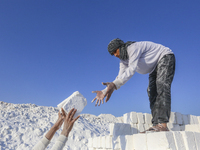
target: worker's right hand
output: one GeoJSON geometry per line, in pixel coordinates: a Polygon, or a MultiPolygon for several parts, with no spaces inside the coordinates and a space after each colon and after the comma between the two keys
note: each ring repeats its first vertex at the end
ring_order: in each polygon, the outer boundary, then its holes
{"type": "Polygon", "coordinates": [[[96,96],[92,101],[93,103],[96,99],[97,100],[95,106],[98,106],[96,105],[100,106],[101,102],[102,102],[103,105],[104,98],[105,96],[102,91],[92,91],[92,93],[96,93],[97,95],[96,96]],[[99,102],[99,105],[98,104],[99,102]]]}

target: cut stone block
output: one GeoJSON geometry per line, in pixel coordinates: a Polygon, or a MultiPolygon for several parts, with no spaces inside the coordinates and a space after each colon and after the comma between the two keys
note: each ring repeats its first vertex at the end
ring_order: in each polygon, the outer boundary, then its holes
{"type": "Polygon", "coordinates": [[[180,126],[177,124],[167,123],[167,125],[170,131],[181,131],[180,126]]]}
{"type": "Polygon", "coordinates": [[[120,136],[116,137],[115,136],[112,140],[112,143],[113,147],[111,147],[115,150],[121,150],[120,145],[121,147],[120,143],[121,141],[120,140],[120,136]]]}
{"type": "Polygon", "coordinates": [[[174,137],[177,150],[186,150],[184,142],[182,136],[181,132],[176,131],[174,132],[173,133],[174,137]]]}
{"type": "Polygon", "coordinates": [[[152,125],[150,124],[152,124],[151,119],[152,119],[152,115],[147,113],[144,113],[145,123],[146,124],[152,125]]]}
{"type": "Polygon", "coordinates": [[[194,123],[195,124],[199,124],[199,122],[197,116],[192,115],[192,116],[194,123]]]}
{"type": "Polygon", "coordinates": [[[126,123],[130,123],[131,122],[130,117],[130,113],[127,113],[123,115],[123,122],[126,123]]]}
{"type": "Polygon", "coordinates": [[[144,124],[144,117],[143,113],[137,113],[138,123],[139,124],[144,124]]]}
{"type": "Polygon", "coordinates": [[[198,124],[199,123],[198,120],[197,116],[192,115],[188,115],[188,119],[190,124],[198,124]]]}
{"type": "Polygon", "coordinates": [[[130,112],[130,120],[132,124],[137,124],[138,122],[137,113],[135,112],[130,112]]]}
{"type": "Polygon", "coordinates": [[[200,132],[200,126],[197,124],[192,124],[190,125],[185,125],[185,131],[199,132],[200,132]]]}
{"type": "Polygon", "coordinates": [[[147,140],[146,135],[149,135],[147,134],[136,134],[132,135],[133,137],[133,150],[147,150],[147,140]]]}
{"type": "Polygon", "coordinates": [[[131,124],[131,129],[132,133],[131,131],[132,134],[137,134],[139,132],[137,128],[137,124],[131,124]]]}
{"type": "Polygon", "coordinates": [[[182,113],[183,123],[184,125],[189,124],[188,115],[183,115],[182,113]]]}
{"type": "Polygon", "coordinates": [[[105,136],[106,140],[106,149],[112,149],[113,145],[112,144],[112,136],[105,136]]]}
{"type": "Polygon", "coordinates": [[[77,91],[75,92],[70,96],[63,101],[59,104],[57,106],[59,109],[59,111],[62,107],[67,114],[72,108],[78,109],[77,110],[73,118],[76,118],[82,111],[87,104],[87,101],[80,92],[77,91]]]}
{"type": "Polygon", "coordinates": [[[175,116],[175,113],[173,112],[171,112],[169,122],[175,124],[177,124],[175,116]]]}
{"type": "Polygon", "coordinates": [[[88,146],[89,148],[93,148],[93,138],[89,138],[88,141],[88,146]]]}
{"type": "Polygon", "coordinates": [[[97,148],[102,148],[101,145],[101,136],[97,137],[97,148]]]}
{"type": "Polygon", "coordinates": [[[198,124],[200,125],[200,116],[197,116],[198,120],[198,124]]]}
{"type": "Polygon", "coordinates": [[[144,126],[144,130],[146,130],[150,128],[150,125],[145,123],[144,126]]]}
{"type": "Polygon", "coordinates": [[[98,143],[97,145],[98,141],[97,137],[94,137],[93,140],[93,147],[96,148],[98,147],[98,143]]]}
{"type": "Polygon", "coordinates": [[[106,148],[106,137],[105,136],[101,136],[101,148],[106,148]]]}
{"type": "Polygon", "coordinates": [[[124,119],[123,116],[121,117],[117,117],[118,121],[117,123],[124,123],[124,119]]]}
{"type": "Polygon", "coordinates": [[[148,150],[165,150],[169,149],[172,150],[176,150],[175,139],[174,141],[173,133],[171,132],[159,132],[157,133],[148,133],[147,136],[147,142],[148,150]]]}
{"type": "Polygon", "coordinates": [[[139,132],[143,132],[144,130],[144,124],[137,124],[138,133],[139,132]]]}
{"type": "Polygon", "coordinates": [[[181,131],[182,136],[185,144],[186,150],[197,150],[196,147],[195,138],[193,132],[181,131]]]}
{"type": "Polygon", "coordinates": [[[194,132],[194,135],[196,144],[197,150],[200,150],[200,133],[194,132]]]}
{"type": "Polygon", "coordinates": [[[182,114],[178,112],[175,112],[175,115],[177,124],[182,125],[183,123],[182,114]]]}
{"type": "Polygon", "coordinates": [[[132,131],[131,130],[131,125],[130,124],[120,123],[110,123],[109,126],[110,131],[110,135],[114,137],[121,135],[131,135],[132,131]]]}
{"type": "Polygon", "coordinates": [[[125,138],[126,141],[125,150],[133,150],[133,136],[131,135],[126,135],[125,138]]]}

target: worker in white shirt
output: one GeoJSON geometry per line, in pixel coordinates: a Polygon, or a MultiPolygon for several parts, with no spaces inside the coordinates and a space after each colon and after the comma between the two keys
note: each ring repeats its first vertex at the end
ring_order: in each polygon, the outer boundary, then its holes
{"type": "Polygon", "coordinates": [[[173,52],[167,47],[163,46],[163,45],[148,41],[134,42],[129,41],[125,43],[120,39],[118,38],[111,41],[108,45],[108,52],[116,57],[120,59],[120,67],[118,75],[113,82],[101,83],[107,86],[104,90],[100,91],[92,91],[97,94],[95,98],[91,101],[93,102],[96,100],[95,106],[103,104],[104,98],[106,97],[105,103],[109,100],[114,90],[118,89],[123,85],[133,76],[136,71],[141,74],[145,74],[149,73],[149,84],[147,90],[149,98],[151,111],[152,115],[152,121],[153,127],[151,127],[147,130],[140,133],[144,133],[147,131],[157,132],[160,131],[169,131],[167,124],[169,121],[171,110],[171,83],[172,83],[175,71],[175,57],[173,52]]]}

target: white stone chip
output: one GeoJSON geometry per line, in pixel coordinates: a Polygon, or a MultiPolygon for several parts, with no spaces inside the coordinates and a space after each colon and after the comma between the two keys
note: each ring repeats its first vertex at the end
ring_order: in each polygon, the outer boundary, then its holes
{"type": "Polygon", "coordinates": [[[147,136],[147,142],[148,150],[169,150],[167,149],[172,150],[176,150],[175,139],[174,141],[173,133],[171,132],[159,132],[157,133],[148,133],[147,136]]]}
{"type": "Polygon", "coordinates": [[[66,113],[67,113],[73,108],[77,109],[76,114],[74,116],[75,119],[82,111],[87,104],[87,101],[80,92],[77,91],[75,92],[70,96],[63,101],[59,104],[57,106],[59,109],[59,111],[62,107],[66,113]]]}
{"type": "Polygon", "coordinates": [[[133,137],[133,147],[134,149],[132,150],[148,150],[146,149],[150,150],[147,148],[147,139],[146,135],[149,135],[147,134],[136,134],[132,135],[133,137]]]}
{"type": "Polygon", "coordinates": [[[186,150],[198,150],[196,149],[195,138],[193,132],[181,131],[182,136],[185,144],[186,150]]]}
{"type": "Polygon", "coordinates": [[[175,124],[177,124],[175,116],[175,113],[173,112],[171,112],[169,122],[175,124]]]}
{"type": "Polygon", "coordinates": [[[186,115],[182,114],[183,122],[184,125],[189,124],[188,115],[186,115]]]}
{"type": "Polygon", "coordinates": [[[139,124],[144,124],[144,117],[143,113],[137,113],[138,123],[139,124]]]}
{"type": "Polygon", "coordinates": [[[110,135],[114,137],[121,135],[131,135],[132,133],[131,129],[131,125],[130,124],[120,123],[110,123],[109,125],[110,135]]]}
{"type": "Polygon", "coordinates": [[[178,112],[175,112],[175,115],[177,124],[182,125],[183,123],[182,114],[178,112]]]}
{"type": "Polygon", "coordinates": [[[182,136],[181,132],[176,131],[174,132],[173,133],[174,137],[177,150],[186,150],[184,142],[182,136]]]}

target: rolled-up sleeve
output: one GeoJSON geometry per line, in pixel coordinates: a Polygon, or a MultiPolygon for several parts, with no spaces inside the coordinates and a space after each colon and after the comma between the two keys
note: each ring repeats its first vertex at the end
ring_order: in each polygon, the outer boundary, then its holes
{"type": "Polygon", "coordinates": [[[60,134],[56,142],[52,148],[51,150],[62,150],[64,148],[66,141],[67,143],[68,137],[65,136],[61,134],[61,136],[60,134]]]}
{"type": "Polygon", "coordinates": [[[32,150],[45,150],[45,149],[48,145],[50,142],[46,137],[42,137],[44,138],[40,141],[34,146],[32,150]]]}

